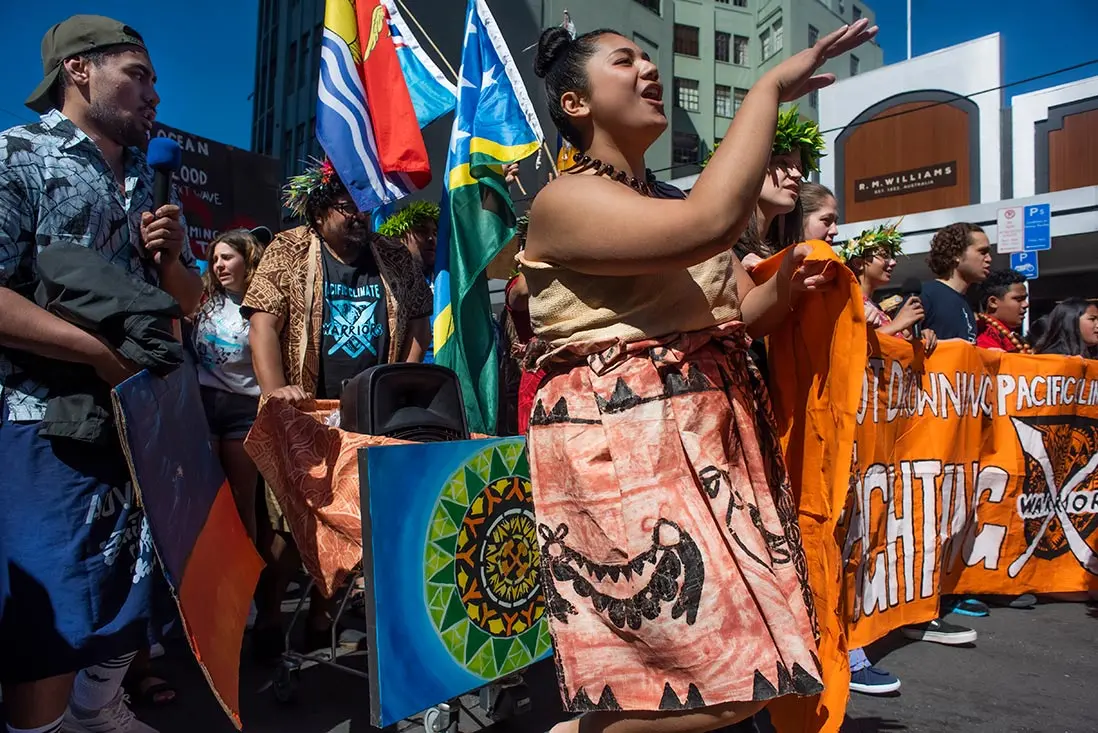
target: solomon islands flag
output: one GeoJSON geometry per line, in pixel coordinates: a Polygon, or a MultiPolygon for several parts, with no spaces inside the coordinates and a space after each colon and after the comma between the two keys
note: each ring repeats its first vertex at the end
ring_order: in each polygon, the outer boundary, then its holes
{"type": "Polygon", "coordinates": [[[501,33],[484,0],[469,0],[459,83],[458,103],[448,154],[446,192],[442,198],[436,258],[434,342],[435,362],[453,369],[460,379],[470,432],[494,434],[498,404],[498,366],[494,323],[485,269],[493,259],[514,236],[516,219],[502,171],[503,165],[524,159],[538,150],[544,136],[524,84],[501,33]]]}

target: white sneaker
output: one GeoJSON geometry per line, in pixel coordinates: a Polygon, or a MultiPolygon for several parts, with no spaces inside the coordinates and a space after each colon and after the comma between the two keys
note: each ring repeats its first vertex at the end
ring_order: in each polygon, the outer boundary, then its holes
{"type": "Polygon", "coordinates": [[[62,724],[61,733],[159,733],[156,729],[139,721],[127,705],[123,694],[121,689],[111,703],[100,710],[89,713],[74,710],[71,704],[66,711],[62,724]]]}

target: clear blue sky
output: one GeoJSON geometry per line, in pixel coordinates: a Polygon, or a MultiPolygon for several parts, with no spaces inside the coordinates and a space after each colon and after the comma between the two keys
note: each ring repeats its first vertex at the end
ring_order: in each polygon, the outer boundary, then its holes
{"type": "Polygon", "coordinates": [[[254,86],[255,54],[258,0],[189,0],[171,3],[160,0],[0,0],[0,27],[5,31],[0,53],[0,129],[35,119],[36,115],[22,104],[42,77],[40,42],[47,28],[75,13],[103,14],[134,26],[144,37],[159,79],[157,89],[161,97],[157,119],[168,125],[243,148],[250,148],[252,104],[248,98],[254,86]]]}
{"type": "MultiPolygon", "coordinates": [[[[254,82],[257,0],[190,0],[185,3],[140,2],[135,0],[63,0],[20,2],[0,0],[0,26],[5,32],[0,55],[0,129],[34,119],[22,102],[40,79],[40,38],[50,25],[76,12],[105,14],[131,24],[146,37],[159,77],[158,90],[163,98],[158,116],[163,123],[246,149],[250,143],[251,95],[254,82]]],[[[1048,0],[1044,3],[1027,0],[913,0],[913,51],[915,56],[998,31],[1004,36],[1004,79],[1007,83],[1098,58],[1092,34],[1098,25],[1097,0],[1048,0]]],[[[880,38],[887,64],[906,58],[906,0],[869,0],[882,28],[880,38]]],[[[1008,89],[1008,96],[1098,74],[1098,64],[1045,80],[1008,89]]],[[[426,0],[407,0],[413,11],[426,0]]]]}

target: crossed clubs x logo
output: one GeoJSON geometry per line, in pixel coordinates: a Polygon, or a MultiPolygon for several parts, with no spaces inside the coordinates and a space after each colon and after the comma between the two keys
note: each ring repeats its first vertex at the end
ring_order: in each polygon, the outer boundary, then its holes
{"type": "MultiPolygon", "coordinates": [[[[1098,452],[1093,451],[1093,435],[1079,436],[1092,446],[1085,460],[1079,467],[1068,467],[1061,472],[1063,483],[1058,483],[1053,463],[1072,461],[1071,451],[1062,449],[1065,436],[1054,434],[1054,427],[1061,427],[1070,432],[1074,428],[1071,424],[1056,425],[1049,430],[1043,431],[1035,427],[1035,422],[1011,418],[1024,454],[1028,457],[1026,476],[1029,483],[1043,483],[1048,497],[1049,511],[1044,517],[1026,549],[1008,568],[1009,577],[1016,577],[1036,552],[1044,540],[1054,519],[1058,520],[1067,547],[1084,569],[1098,575],[1098,556],[1086,542],[1068,512],[1068,502],[1073,492],[1088,483],[1098,467],[1098,452]],[[1028,466],[1032,462],[1039,468],[1036,477],[1028,466]]],[[[1095,426],[1090,426],[1093,434],[1095,426]]]]}

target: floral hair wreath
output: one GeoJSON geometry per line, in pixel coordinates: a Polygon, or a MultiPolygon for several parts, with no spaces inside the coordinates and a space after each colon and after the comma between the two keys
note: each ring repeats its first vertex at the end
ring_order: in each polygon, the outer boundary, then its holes
{"type": "Polygon", "coordinates": [[[329,187],[342,185],[331,162],[327,160],[312,158],[308,167],[302,174],[290,177],[283,190],[283,205],[298,217],[305,217],[308,201],[324,189],[329,187]]]}
{"type": "MultiPolygon", "coordinates": [[[[800,117],[798,107],[795,106],[779,113],[772,151],[772,155],[784,155],[799,150],[804,168],[802,174],[819,171],[819,161],[824,155],[824,140],[817,123],[800,117]]],[[[717,143],[702,165],[706,166],[720,143],[717,143]]]]}
{"type": "Polygon", "coordinates": [[[800,117],[798,107],[794,106],[779,114],[772,153],[772,155],[785,155],[799,150],[804,167],[803,174],[819,171],[819,161],[824,155],[824,140],[817,123],[800,117]]]}
{"type": "Polygon", "coordinates": [[[852,259],[865,257],[868,252],[881,252],[889,258],[896,258],[902,254],[902,245],[903,235],[897,230],[902,219],[892,224],[883,224],[871,229],[865,230],[855,238],[839,245],[838,254],[844,263],[849,263],[852,259]]]}
{"type": "Polygon", "coordinates": [[[378,229],[378,233],[384,236],[392,238],[399,238],[429,221],[438,222],[441,213],[439,205],[432,202],[422,201],[415,201],[384,221],[378,229]]]}

